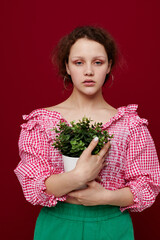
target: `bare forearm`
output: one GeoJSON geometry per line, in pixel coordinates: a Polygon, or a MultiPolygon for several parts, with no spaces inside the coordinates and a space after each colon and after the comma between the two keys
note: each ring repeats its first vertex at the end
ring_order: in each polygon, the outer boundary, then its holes
{"type": "Polygon", "coordinates": [[[45,183],[46,187],[46,193],[51,194],[52,194],[57,197],[63,196],[64,195],[72,191],[82,187],[87,182],[97,178],[98,175],[104,166],[106,166],[105,157],[109,149],[110,145],[110,142],[106,143],[99,153],[98,155],[93,155],[91,154],[93,150],[96,146],[98,142],[98,139],[94,138],[91,142],[88,147],[84,150],[79,159],[77,162],[76,166],[72,171],[59,174],[52,175],[46,179],[45,183]]]}
{"type": "Polygon", "coordinates": [[[104,204],[112,205],[117,206],[123,207],[132,205],[134,204],[133,195],[129,187],[127,187],[125,188],[119,189],[114,191],[106,190],[106,192],[104,192],[103,199],[104,204]]]}
{"type": "Polygon", "coordinates": [[[45,192],[49,194],[53,194],[55,197],[59,197],[64,195],[80,187],[84,184],[81,180],[77,175],[75,171],[73,169],[73,171],[57,174],[52,175],[48,178],[46,179],[45,183],[46,187],[46,191],[45,192]]]}

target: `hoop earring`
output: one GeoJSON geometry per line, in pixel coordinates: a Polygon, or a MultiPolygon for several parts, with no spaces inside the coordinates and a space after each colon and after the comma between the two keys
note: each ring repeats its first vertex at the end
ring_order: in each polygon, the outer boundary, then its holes
{"type": "Polygon", "coordinates": [[[110,77],[111,75],[111,85],[110,83],[109,88],[111,88],[113,84],[114,80],[114,76],[111,72],[110,77]]]}
{"type": "Polygon", "coordinates": [[[63,81],[64,89],[67,90],[72,90],[67,88],[68,83],[65,81],[67,81],[67,77],[65,76],[64,75],[63,81]]]}
{"type": "Polygon", "coordinates": [[[66,76],[64,76],[63,83],[65,89],[67,90],[66,83],[66,76]]]}

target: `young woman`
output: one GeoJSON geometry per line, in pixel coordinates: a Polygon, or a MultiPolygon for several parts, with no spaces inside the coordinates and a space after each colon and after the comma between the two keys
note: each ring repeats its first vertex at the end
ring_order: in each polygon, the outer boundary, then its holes
{"type": "Polygon", "coordinates": [[[38,204],[44,206],[41,211],[36,224],[34,239],[39,240],[63,239],[66,240],[71,239],[78,240],[83,239],[100,240],[104,239],[123,240],[134,239],[132,222],[128,211],[141,211],[153,204],[160,190],[160,171],[159,164],[154,143],[147,127],[147,120],[139,117],[137,113],[137,105],[130,105],[126,107],[120,107],[116,109],[107,103],[104,99],[102,93],[103,86],[110,76],[117,57],[117,50],[116,45],[112,37],[104,30],[97,27],[86,26],[76,28],[59,42],[55,56],[58,64],[60,73],[63,77],[65,82],[73,84],[73,90],[69,98],[65,101],[55,106],[47,108],[36,109],[29,114],[22,117],[28,122],[23,124],[19,140],[19,148],[21,160],[15,171],[16,174],[22,186],[26,199],[34,205],[38,204]],[[79,159],[75,168],[69,172],[64,172],[61,154],[52,146],[54,135],[52,130],[60,121],[70,122],[73,120],[77,121],[84,116],[88,117],[97,122],[102,122],[104,127],[110,134],[114,134],[113,140],[105,145],[98,155],[90,155],[98,142],[97,138],[93,139],[89,146],[82,154],[79,159]],[[75,190],[85,184],[87,184],[87,189],[75,190]]]}

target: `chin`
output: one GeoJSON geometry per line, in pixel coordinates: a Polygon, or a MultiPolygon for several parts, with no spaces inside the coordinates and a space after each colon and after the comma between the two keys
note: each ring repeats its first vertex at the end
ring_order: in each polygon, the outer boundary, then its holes
{"type": "Polygon", "coordinates": [[[92,96],[96,95],[99,91],[89,90],[85,91],[83,91],[83,94],[88,96],[92,96]]]}
{"type": "Polygon", "coordinates": [[[78,92],[84,95],[91,96],[93,96],[99,93],[99,91],[100,93],[102,88],[88,87],[84,88],[75,88],[75,90],[78,94],[78,92]]]}

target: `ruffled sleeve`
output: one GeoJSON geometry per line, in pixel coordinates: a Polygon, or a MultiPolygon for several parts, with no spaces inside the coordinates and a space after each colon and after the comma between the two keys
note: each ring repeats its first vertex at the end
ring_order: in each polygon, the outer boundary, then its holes
{"type": "Polygon", "coordinates": [[[125,175],[126,187],[130,187],[132,193],[134,197],[134,205],[120,209],[123,211],[126,209],[130,209],[130,211],[139,212],[151,206],[154,202],[156,197],[160,191],[160,169],[159,162],[154,142],[147,127],[148,121],[145,119],[140,118],[136,113],[134,116],[130,117],[129,123],[130,125],[130,138],[127,150],[127,157],[125,175]]]}
{"type": "Polygon", "coordinates": [[[17,167],[14,171],[18,178],[23,190],[26,200],[34,205],[51,206],[55,206],[57,203],[57,201],[64,201],[66,198],[66,196],[58,197],[58,198],[53,195],[50,195],[45,192],[46,187],[44,182],[49,176],[53,174],[60,173],[60,171],[53,168],[48,159],[49,153],[49,148],[48,137],[45,130],[45,126],[43,120],[38,118],[35,116],[31,116],[28,118],[24,114],[23,118],[29,121],[21,125],[21,131],[18,144],[19,148],[19,153],[21,160],[17,167]]]}

